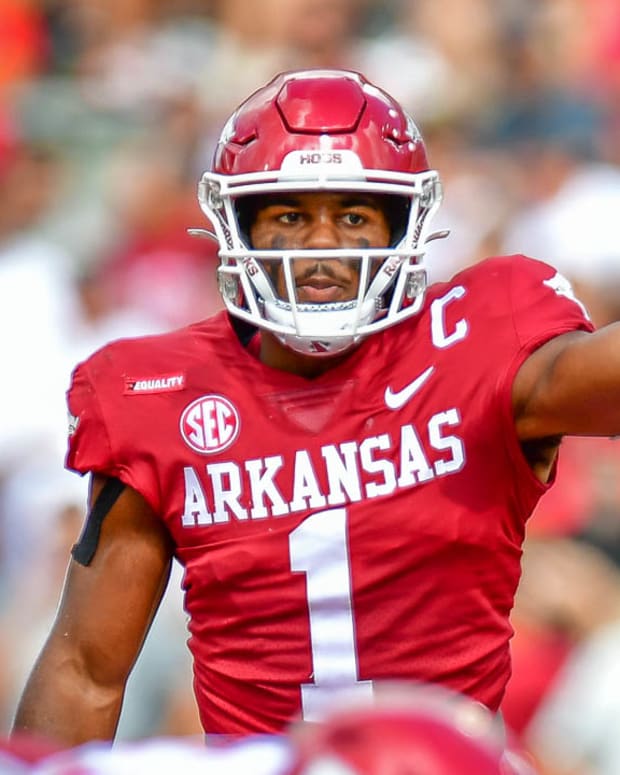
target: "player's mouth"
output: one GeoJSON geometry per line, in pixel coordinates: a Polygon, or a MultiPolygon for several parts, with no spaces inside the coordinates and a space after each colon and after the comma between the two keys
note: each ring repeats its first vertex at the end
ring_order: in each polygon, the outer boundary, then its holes
{"type": "Polygon", "coordinates": [[[299,302],[318,303],[332,302],[345,300],[348,295],[344,286],[332,278],[321,276],[316,276],[305,280],[297,284],[297,298],[299,302]]]}
{"type": "Polygon", "coordinates": [[[342,271],[335,271],[332,267],[323,265],[317,272],[317,269],[306,271],[296,278],[296,289],[298,302],[321,303],[351,300],[354,294],[349,278],[344,276],[342,271]]]}

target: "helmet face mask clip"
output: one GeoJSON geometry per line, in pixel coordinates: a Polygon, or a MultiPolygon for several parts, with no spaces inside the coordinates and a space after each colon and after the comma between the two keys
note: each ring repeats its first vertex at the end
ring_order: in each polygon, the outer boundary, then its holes
{"type": "Polygon", "coordinates": [[[199,204],[213,227],[220,248],[219,287],[229,313],[273,334],[284,344],[299,353],[322,356],[342,353],[370,334],[397,323],[420,310],[426,286],[423,256],[430,221],[441,200],[441,188],[437,173],[429,168],[422,139],[412,120],[392,98],[367,82],[361,75],[349,71],[315,70],[281,74],[245,101],[227,122],[217,147],[212,171],[205,172],[199,186],[199,204]],[[385,210],[393,223],[391,244],[378,248],[337,248],[326,250],[256,250],[248,238],[250,216],[244,215],[247,201],[260,208],[264,196],[344,191],[374,197],[398,204],[385,210]],[[356,297],[345,302],[306,303],[296,297],[294,262],[309,260],[355,262],[359,278],[356,297]],[[274,280],[278,272],[283,278],[287,296],[277,293],[274,280]]]}

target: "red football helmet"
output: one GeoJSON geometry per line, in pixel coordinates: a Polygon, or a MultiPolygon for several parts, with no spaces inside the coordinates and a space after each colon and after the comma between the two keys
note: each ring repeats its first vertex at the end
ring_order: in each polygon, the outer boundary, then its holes
{"type": "Polygon", "coordinates": [[[297,732],[298,758],[289,775],[536,775],[522,756],[507,749],[501,722],[484,707],[468,699],[434,687],[420,686],[415,688],[407,687],[393,695],[387,695],[381,704],[336,712],[318,724],[301,727],[297,732]]]}
{"type": "Polygon", "coordinates": [[[220,250],[219,281],[225,304],[232,314],[275,333],[286,345],[304,354],[331,354],[345,350],[366,335],[396,323],[419,310],[427,281],[422,259],[430,220],[442,198],[438,174],[429,168],[423,141],[415,124],[396,101],[355,72],[336,70],[310,70],[282,73],[248,98],[226,123],[215,152],[213,170],[204,173],[199,186],[199,203],[214,227],[220,250]],[[252,250],[240,219],[243,197],[280,192],[311,192],[344,191],[391,195],[402,211],[399,228],[393,229],[392,244],[381,249],[285,250],[252,250]],[[297,300],[291,262],[310,257],[317,259],[337,258],[359,260],[360,281],[357,298],[349,302],[302,303],[297,300]],[[281,260],[289,298],[279,297],[263,264],[281,260]]]}

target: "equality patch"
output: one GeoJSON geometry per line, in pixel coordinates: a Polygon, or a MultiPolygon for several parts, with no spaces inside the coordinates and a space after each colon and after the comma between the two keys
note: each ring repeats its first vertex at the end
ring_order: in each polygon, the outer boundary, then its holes
{"type": "Polygon", "coordinates": [[[137,395],[170,392],[184,390],[186,383],[186,378],[184,373],[178,373],[176,374],[170,374],[139,378],[125,377],[125,386],[123,391],[125,395],[137,395]]]}

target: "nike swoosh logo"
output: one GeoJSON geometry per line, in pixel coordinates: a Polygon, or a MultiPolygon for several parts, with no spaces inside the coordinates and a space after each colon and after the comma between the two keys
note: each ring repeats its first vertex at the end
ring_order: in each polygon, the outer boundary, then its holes
{"type": "Polygon", "coordinates": [[[397,410],[406,404],[420,389],[423,386],[433,373],[435,368],[434,366],[430,366],[415,379],[399,391],[393,392],[390,386],[386,388],[384,396],[385,402],[387,407],[392,410],[397,410]]]}

